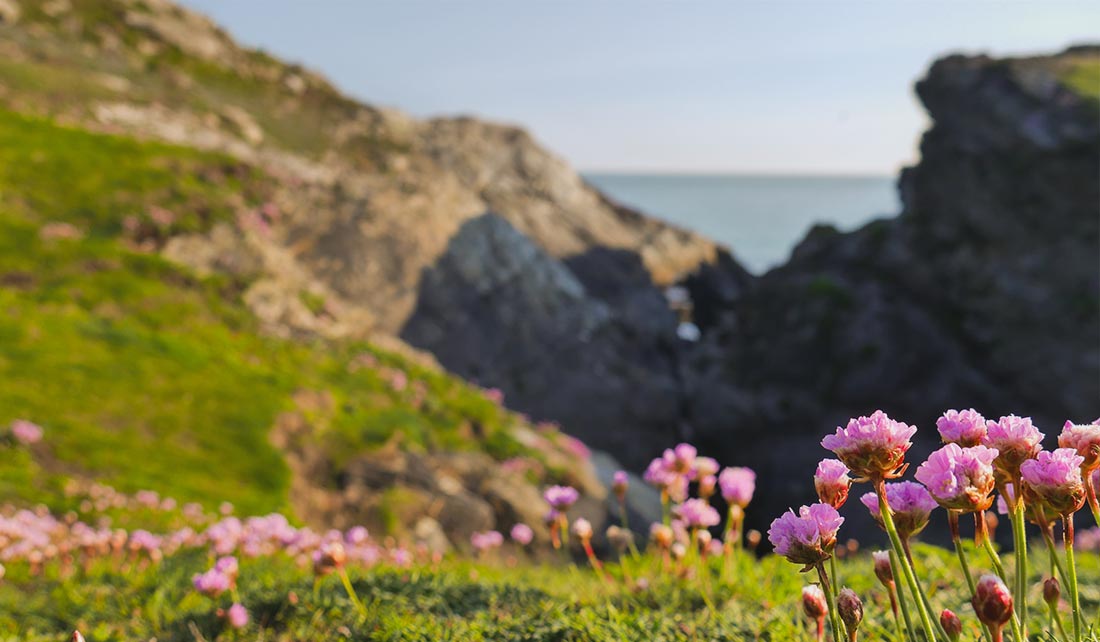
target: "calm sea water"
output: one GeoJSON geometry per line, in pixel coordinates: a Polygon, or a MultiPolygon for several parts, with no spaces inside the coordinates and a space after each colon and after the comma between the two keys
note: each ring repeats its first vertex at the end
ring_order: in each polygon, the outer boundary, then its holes
{"type": "Polygon", "coordinates": [[[893,177],[754,176],[746,175],[679,175],[590,173],[584,177],[616,201],[696,231],[727,246],[742,264],[752,272],[761,273],[786,261],[792,249],[815,222],[830,223],[842,230],[853,229],[872,219],[896,214],[900,208],[893,177]]]}

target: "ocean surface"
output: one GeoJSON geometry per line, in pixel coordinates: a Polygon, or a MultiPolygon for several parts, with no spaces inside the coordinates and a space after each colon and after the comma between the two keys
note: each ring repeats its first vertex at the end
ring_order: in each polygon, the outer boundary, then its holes
{"type": "Polygon", "coordinates": [[[785,262],[793,249],[813,224],[820,222],[829,223],[842,230],[852,230],[872,219],[896,214],[901,210],[893,176],[786,176],[584,173],[585,178],[616,201],[700,233],[725,245],[746,268],[758,274],[785,262]]]}

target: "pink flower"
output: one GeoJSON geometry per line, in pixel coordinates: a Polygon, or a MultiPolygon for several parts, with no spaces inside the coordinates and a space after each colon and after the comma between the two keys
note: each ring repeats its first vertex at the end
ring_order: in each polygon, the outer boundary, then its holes
{"type": "Polygon", "coordinates": [[[838,509],[845,503],[848,497],[851,481],[848,468],[841,462],[835,459],[823,459],[817,466],[814,477],[815,489],[821,502],[828,504],[838,509]]]}
{"type": "Polygon", "coordinates": [[[230,589],[231,585],[230,579],[216,569],[212,569],[203,573],[194,575],[192,581],[195,590],[209,597],[216,597],[222,593],[230,589]]]}
{"type": "Polygon", "coordinates": [[[687,500],[676,509],[676,514],[688,529],[700,528],[708,528],[717,525],[720,521],[720,517],[717,511],[706,500],[696,498],[687,500]]]}
{"type": "Polygon", "coordinates": [[[995,481],[992,463],[998,454],[997,450],[983,446],[961,447],[955,443],[950,443],[931,454],[926,462],[921,464],[915,474],[915,478],[924,485],[939,504],[945,508],[966,512],[985,511],[991,504],[995,481]]]}
{"type": "Polygon", "coordinates": [[[667,471],[684,476],[690,479],[693,478],[697,454],[697,449],[692,445],[685,443],[677,444],[674,449],[666,449],[662,457],[667,471]]]}
{"type": "Polygon", "coordinates": [[[755,488],[756,473],[751,469],[746,467],[727,467],[719,474],[718,483],[724,500],[730,504],[745,508],[751,501],[755,488]]]}
{"type": "Polygon", "coordinates": [[[1074,424],[1070,421],[1066,421],[1063,428],[1063,432],[1058,436],[1058,445],[1062,448],[1073,448],[1083,459],[1082,470],[1088,472],[1100,466],[1100,425],[1094,424],[1074,424]]]}
{"type": "Polygon", "coordinates": [[[1041,442],[1044,435],[1033,426],[1030,418],[1022,418],[1015,415],[1007,415],[995,422],[991,420],[987,421],[987,433],[982,445],[997,449],[999,454],[993,465],[1007,477],[1007,481],[1015,480],[1019,475],[1021,462],[1036,456],[1041,448],[1041,442]]]}
{"type": "Polygon", "coordinates": [[[555,485],[547,488],[544,494],[545,501],[556,511],[563,512],[569,509],[579,498],[579,494],[577,490],[568,486],[555,485]]]}
{"type": "Polygon", "coordinates": [[[948,410],[936,422],[937,428],[944,443],[955,443],[963,447],[972,447],[981,443],[987,432],[986,421],[974,408],[962,411],[948,410]]]}
{"type": "Polygon", "coordinates": [[[821,443],[823,447],[834,452],[837,456],[850,470],[861,478],[873,479],[888,479],[897,477],[906,453],[912,445],[911,439],[916,431],[915,427],[891,419],[879,409],[870,416],[851,419],[845,428],[838,427],[835,434],[826,436],[821,443]]]}
{"type": "Polygon", "coordinates": [[[695,467],[694,471],[697,478],[708,476],[717,475],[719,471],[720,467],[718,463],[715,459],[708,457],[697,457],[695,461],[695,467]]]}
{"type": "Polygon", "coordinates": [[[232,628],[239,629],[246,627],[249,622],[249,614],[243,605],[239,603],[234,603],[227,611],[227,620],[232,628]]]}
{"type": "Polygon", "coordinates": [[[500,547],[503,543],[503,538],[502,534],[494,530],[483,532],[476,532],[471,535],[471,544],[476,552],[481,553],[500,547]]]}
{"type": "Polygon", "coordinates": [[[624,501],[629,487],[629,476],[624,470],[618,470],[613,474],[612,489],[614,494],[620,503],[624,501]]]}
{"type": "Polygon", "coordinates": [[[1085,499],[1085,492],[1080,468],[1084,458],[1071,448],[1059,448],[1052,452],[1046,451],[1039,452],[1036,458],[1024,461],[1020,467],[1022,479],[1022,495],[1028,503],[1035,503],[1046,507],[1060,515],[1070,514],[1080,509],[1085,499]]]}
{"type": "Polygon", "coordinates": [[[572,532],[582,543],[590,540],[593,534],[593,530],[590,522],[583,518],[577,518],[572,525],[572,532]]]}
{"type": "Polygon", "coordinates": [[[769,540],[773,545],[777,554],[785,556],[791,562],[811,567],[829,558],[836,543],[837,532],[844,520],[835,509],[827,504],[818,503],[810,506],[802,506],[797,514],[792,511],[785,513],[773,521],[768,532],[769,540]]]}
{"type": "MultiPolygon", "coordinates": [[[[920,532],[928,523],[931,511],[938,505],[925,486],[909,481],[886,484],[886,496],[899,535],[904,539],[920,532]]],[[[883,526],[877,495],[873,492],[868,492],[861,497],[861,501],[868,509],[879,525],[883,526]]]]}
{"type": "Polygon", "coordinates": [[[21,419],[17,419],[11,423],[11,434],[20,443],[27,445],[38,443],[43,438],[43,429],[33,422],[21,419]]]}
{"type": "Polygon", "coordinates": [[[527,525],[523,523],[516,523],[510,531],[510,535],[513,541],[514,541],[522,546],[528,545],[533,539],[533,530],[527,525]]]}

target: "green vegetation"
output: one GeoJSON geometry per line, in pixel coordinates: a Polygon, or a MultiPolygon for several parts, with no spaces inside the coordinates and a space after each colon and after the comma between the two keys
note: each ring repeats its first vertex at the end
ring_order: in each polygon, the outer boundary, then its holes
{"type": "Polygon", "coordinates": [[[133,249],[135,236],[153,240],[233,219],[234,212],[259,202],[264,192],[263,174],[223,156],[61,127],[45,120],[0,111],[0,363],[0,426],[21,417],[43,425],[49,436],[33,457],[21,452],[0,461],[0,498],[64,506],[60,488],[68,475],[96,477],[127,492],[149,487],[184,501],[199,500],[209,506],[226,499],[248,514],[286,508],[289,471],[269,436],[279,413],[297,409],[292,398],[298,390],[321,393],[331,400],[328,409],[311,417],[319,444],[329,449],[336,467],[361,450],[393,441],[408,449],[483,449],[501,458],[525,451],[509,435],[516,418],[470,387],[446,375],[362,343],[306,343],[265,337],[239,299],[242,285],[219,278],[200,279],[156,256],[133,249]],[[136,217],[139,231],[123,233],[125,217],[136,217]],[[154,207],[172,212],[170,223],[150,215],[154,207]]]}
{"type": "Polygon", "coordinates": [[[1092,54],[1092,56],[1075,59],[1063,70],[1061,78],[1062,82],[1081,95],[1089,97],[1095,101],[1100,102],[1100,56],[1092,54]]]}
{"type": "MultiPolygon", "coordinates": [[[[315,585],[313,573],[284,556],[241,560],[240,600],[249,610],[252,622],[242,630],[232,630],[216,611],[229,605],[228,595],[217,601],[195,593],[189,579],[211,565],[206,553],[193,549],[170,557],[158,566],[122,573],[109,561],[97,562],[87,574],[80,571],[65,579],[49,567],[43,576],[30,577],[24,565],[13,565],[0,589],[0,634],[6,639],[42,641],[63,639],[72,628],[79,628],[90,642],[157,639],[163,642],[206,640],[476,640],[576,641],[811,640],[811,630],[799,603],[801,587],[812,579],[781,558],[739,559],[728,583],[717,582],[705,588],[661,570],[658,558],[630,565],[633,576],[647,578],[648,589],[630,590],[623,586],[620,566],[609,565],[614,583],[604,583],[587,567],[522,565],[511,568],[500,562],[474,563],[452,561],[403,569],[383,565],[370,569],[350,569],[355,590],[367,605],[368,617],[360,618],[336,577],[325,578],[315,585]]],[[[979,639],[978,627],[965,596],[966,588],[951,554],[939,548],[918,546],[915,552],[922,574],[931,580],[930,601],[958,613],[965,623],[964,640],[979,639]]],[[[868,554],[839,563],[842,582],[862,596],[866,618],[860,632],[860,640],[894,640],[896,635],[886,591],[874,579],[868,554]]],[[[1088,610],[1094,606],[1100,569],[1094,554],[1081,555],[1088,610]]],[[[1036,612],[1035,628],[1047,625],[1036,612]]],[[[712,569],[717,574],[721,560],[713,560],[712,569]]]]}

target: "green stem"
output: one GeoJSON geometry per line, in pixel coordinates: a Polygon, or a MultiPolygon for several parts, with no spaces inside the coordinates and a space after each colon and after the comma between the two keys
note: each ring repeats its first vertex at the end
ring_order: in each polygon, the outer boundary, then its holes
{"type": "Polygon", "coordinates": [[[838,594],[840,583],[840,577],[837,569],[835,553],[829,558],[830,568],[830,572],[833,580],[832,587],[834,600],[838,598],[838,594]]]}
{"type": "MultiPolygon", "coordinates": [[[[932,606],[923,587],[918,582],[918,588],[920,592],[921,601],[927,611],[931,615],[938,634],[946,640],[950,638],[937,617],[935,617],[935,610],[932,606]]],[[[908,538],[901,540],[907,560],[911,568],[915,570],[915,566],[910,547],[908,538]]]]}
{"type": "Polygon", "coordinates": [[[836,610],[836,601],[833,596],[833,589],[823,563],[818,563],[816,567],[827,602],[831,629],[832,629],[834,642],[839,642],[843,639],[840,637],[842,629],[838,619],[838,614],[836,610]]]}
{"type": "Polygon", "coordinates": [[[1069,638],[1067,636],[1062,619],[1058,611],[1056,603],[1048,605],[1050,612],[1051,619],[1059,634],[1060,640],[1063,642],[1068,642],[1069,638]]]}
{"type": "Polygon", "coordinates": [[[339,567],[338,574],[350,600],[364,619],[367,615],[367,611],[364,605],[359,599],[349,578],[346,571],[343,567],[339,567]]]}
{"type": "MultiPolygon", "coordinates": [[[[959,511],[949,510],[949,522],[954,548],[967,583],[969,594],[973,597],[976,592],[976,587],[974,578],[970,570],[969,566],[963,546],[959,529],[959,511]]],[[[992,640],[988,630],[983,628],[983,635],[988,642],[992,640]]]]}
{"type": "MultiPolygon", "coordinates": [[[[917,638],[908,607],[903,594],[894,587],[893,591],[897,598],[908,633],[908,639],[916,642],[917,638]]],[[[898,560],[895,552],[891,550],[889,552],[892,574],[895,578],[900,577],[898,560]]]]}
{"type": "Polygon", "coordinates": [[[884,481],[877,479],[874,483],[879,505],[879,512],[886,530],[899,562],[906,583],[917,609],[922,626],[929,641],[934,642],[936,638],[935,628],[932,624],[931,616],[922,601],[921,592],[914,571],[904,555],[902,544],[892,517],[892,513],[887,500],[884,481]]]}
{"type": "MultiPolygon", "coordinates": [[[[1007,581],[1003,565],[998,554],[992,545],[991,538],[983,531],[980,535],[983,547],[986,551],[999,577],[1007,584],[1007,581]]],[[[1014,639],[1022,642],[1023,638],[1018,616],[1014,607],[1011,622],[1014,639]]],[[[978,518],[984,520],[984,515],[978,518]]]]}
{"type": "Polygon", "coordinates": [[[1016,587],[1015,608],[1020,621],[1024,639],[1027,635],[1027,592],[1028,578],[1027,547],[1024,509],[1024,503],[1021,498],[1017,503],[1016,510],[1010,515],[1013,529],[1014,551],[1016,562],[1016,587]]]}
{"type": "Polygon", "coordinates": [[[630,528],[629,523],[627,507],[625,501],[619,503],[622,526],[628,537],[628,544],[631,555],[636,561],[639,556],[639,552],[635,544],[633,534],[630,528]]]}
{"type": "Polygon", "coordinates": [[[1074,535],[1073,516],[1071,512],[1063,517],[1063,540],[1066,553],[1067,569],[1069,580],[1069,586],[1073,619],[1074,637],[1075,642],[1081,642],[1081,622],[1080,603],[1074,555],[1074,535]]]}

